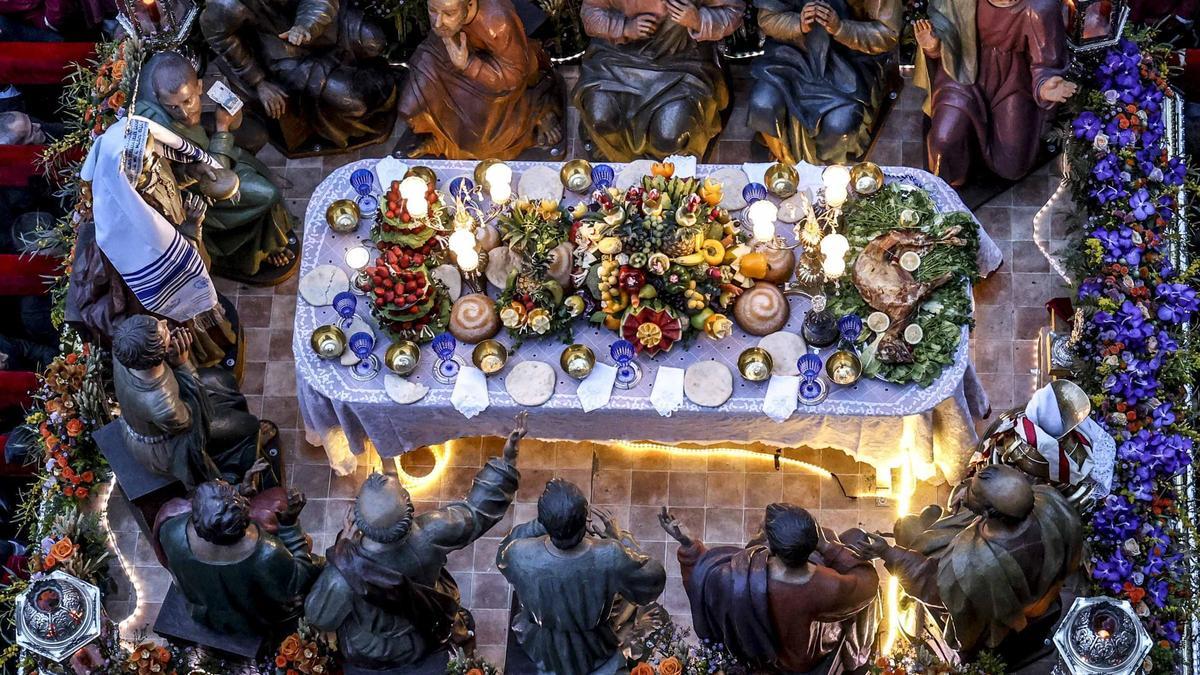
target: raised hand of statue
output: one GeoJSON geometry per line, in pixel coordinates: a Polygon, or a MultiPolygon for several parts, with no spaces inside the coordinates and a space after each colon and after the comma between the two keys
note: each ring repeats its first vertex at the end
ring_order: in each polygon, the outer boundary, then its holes
{"type": "MultiPolygon", "coordinates": [[[[185,225],[194,232],[193,238],[198,242],[202,240],[202,228],[208,205],[207,200],[201,195],[189,192],[183,195],[183,204],[185,212],[185,225]]],[[[211,176],[211,180],[215,180],[215,174],[211,173],[211,168],[207,167],[211,176]]]]}
{"type": "Polygon", "coordinates": [[[340,539],[344,538],[351,539],[358,535],[359,531],[355,523],[355,505],[352,501],[347,507],[342,526],[337,538],[340,539]]]}
{"type": "Polygon", "coordinates": [[[527,420],[528,414],[525,410],[516,415],[516,425],[509,435],[503,451],[503,457],[506,463],[510,465],[515,465],[519,452],[519,442],[527,435],[527,420]]]}
{"type": "Polygon", "coordinates": [[[872,560],[882,557],[891,547],[881,534],[859,531],[852,535],[848,535],[842,543],[848,548],[859,558],[863,560],[872,560]]]}
{"type": "Polygon", "coordinates": [[[669,512],[666,506],[663,506],[658,516],[659,523],[666,533],[678,542],[683,546],[690,546],[692,543],[692,539],[688,530],[674,515],[669,512]]]}
{"type": "Polygon", "coordinates": [[[264,458],[258,458],[254,463],[244,474],[240,487],[243,494],[253,494],[255,490],[253,482],[256,475],[265,471],[270,468],[270,462],[264,458]]]}
{"type": "Polygon", "coordinates": [[[296,524],[299,516],[306,503],[306,496],[295,489],[288,489],[287,504],[283,509],[276,512],[277,518],[280,524],[284,526],[291,526],[296,524]]]}
{"type": "Polygon", "coordinates": [[[616,540],[621,540],[621,531],[615,519],[610,510],[600,507],[592,507],[592,513],[595,519],[599,521],[599,525],[593,522],[589,522],[588,531],[596,536],[616,540]]]}
{"type": "Polygon", "coordinates": [[[643,39],[650,37],[657,31],[660,20],[657,16],[649,14],[641,14],[626,21],[624,29],[624,35],[626,39],[631,41],[643,39]]]}
{"type": "Polygon", "coordinates": [[[935,34],[931,22],[927,19],[917,20],[913,25],[914,29],[914,36],[918,44],[926,55],[931,57],[935,57],[939,55],[941,47],[941,41],[935,34]]]}
{"type": "Polygon", "coordinates": [[[295,46],[303,46],[312,40],[313,36],[309,29],[298,25],[295,25],[285,32],[278,35],[279,38],[286,41],[295,46]]]}
{"type": "Polygon", "coordinates": [[[832,36],[837,35],[841,27],[841,19],[836,13],[831,6],[823,2],[812,2],[807,7],[813,7],[813,15],[816,23],[824,28],[832,36]]]}
{"type": "Polygon", "coordinates": [[[1053,76],[1044,82],[1039,90],[1040,98],[1047,102],[1054,103],[1062,103],[1066,101],[1078,91],[1078,85],[1065,79],[1060,76],[1053,76]]]}
{"type": "Polygon", "coordinates": [[[444,37],[443,40],[451,61],[454,66],[460,70],[464,70],[467,66],[470,56],[465,33],[460,32],[451,37],[444,37]]]}
{"type": "Polygon", "coordinates": [[[668,14],[674,22],[693,31],[699,31],[701,27],[701,23],[699,11],[697,7],[692,0],[666,0],[666,6],[668,14]]]}
{"type": "Polygon", "coordinates": [[[192,345],[193,339],[191,332],[187,328],[180,327],[172,330],[170,334],[170,340],[167,351],[167,362],[173,368],[179,367],[188,361],[190,357],[190,349],[192,345]]]}
{"type": "Polygon", "coordinates": [[[236,114],[231,114],[222,106],[218,105],[215,114],[215,127],[217,132],[229,132],[237,130],[241,126],[243,119],[243,114],[240,108],[236,114]]]}
{"type": "Polygon", "coordinates": [[[274,119],[279,119],[283,114],[286,108],[287,94],[282,88],[264,79],[256,87],[256,93],[267,114],[274,119]]]}

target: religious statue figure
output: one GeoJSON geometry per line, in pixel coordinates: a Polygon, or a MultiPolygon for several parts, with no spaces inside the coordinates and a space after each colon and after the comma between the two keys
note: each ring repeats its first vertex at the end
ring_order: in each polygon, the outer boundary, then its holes
{"type": "Polygon", "coordinates": [[[682,545],[677,553],[684,585],[691,605],[694,628],[699,638],[720,643],[758,672],[852,673],[869,663],[880,616],[878,576],[872,563],[861,561],[828,530],[819,528],[807,510],[791,504],[776,503],[767,506],[761,531],[744,547],[723,546],[709,549],[664,507],[659,517],[663,529],[682,545]]]}
{"type": "Polygon", "coordinates": [[[202,482],[222,477],[238,480],[253,467],[260,454],[261,445],[276,433],[273,423],[260,421],[247,410],[245,398],[237,390],[229,371],[209,369],[202,375],[189,361],[192,334],[184,328],[169,329],[166,321],[142,314],[129,317],[119,325],[113,337],[113,377],[115,392],[121,407],[121,420],[128,450],[150,471],[176,477],[189,491],[202,482]]]}
{"type": "Polygon", "coordinates": [[[1033,168],[1046,122],[1053,109],[1076,93],[1077,85],[1065,79],[1068,57],[1061,5],[1057,0],[933,0],[929,5],[929,18],[915,23],[914,31],[918,46],[914,82],[928,91],[924,109],[932,123],[926,139],[928,168],[953,186],[965,185],[973,168],[984,167],[1005,180],[1019,180],[1033,168]]]}
{"type": "Polygon", "coordinates": [[[1018,469],[997,464],[979,470],[960,493],[961,504],[969,513],[943,516],[940,508],[931,505],[921,515],[904,517],[895,525],[896,545],[889,545],[880,535],[862,533],[846,542],[863,559],[882,558],[889,572],[897,576],[904,591],[924,604],[943,627],[945,638],[967,659],[982,650],[993,650],[1013,668],[1038,650],[1058,619],[1061,604],[1058,596],[1065,580],[1079,568],[1082,548],[1082,528],[1079,514],[1054,487],[1032,484],[1018,469]]]}
{"type": "Polygon", "coordinates": [[[205,152],[164,126],[140,116],[129,116],[114,123],[95,141],[81,171],[85,191],[90,191],[91,219],[82,223],[75,249],[67,301],[67,320],[82,326],[99,344],[110,346],[114,328],[127,316],[149,313],[188,327],[192,334],[191,354],[198,366],[212,366],[222,361],[238,339],[209,275],[201,228],[207,211],[207,199],[229,199],[238,192],[238,177],[205,152]],[[199,192],[183,192],[172,164],[186,165],[183,171],[188,181],[196,181],[199,192]]]}
{"type": "Polygon", "coordinates": [[[579,79],[573,95],[585,131],[605,159],[622,163],[641,157],[660,159],[673,154],[703,155],[710,140],[721,131],[719,115],[729,102],[728,88],[713,44],[731,35],[743,21],[743,0],[582,0],[582,19],[585,32],[593,38],[584,56],[579,79]]]}
{"type": "Polygon", "coordinates": [[[520,440],[525,436],[525,413],[519,414],[516,428],[510,433],[501,458],[492,458],[478,473],[466,500],[414,516],[410,495],[395,477],[375,473],[366,479],[347,518],[347,527],[327,554],[328,564],[307,597],[305,613],[309,622],[323,630],[337,633],[341,655],[347,663],[363,669],[382,670],[415,665],[446,648],[448,642],[469,643],[473,620],[461,603],[457,584],[445,567],[449,554],[469,546],[502,519],[517,490],[519,475],[516,465],[520,440]]]}
{"type": "Polygon", "coordinates": [[[756,81],[750,93],[749,127],[760,134],[775,158],[790,165],[802,160],[817,164],[848,163],[859,160],[869,148],[871,135],[887,93],[887,78],[897,76],[896,57],[903,13],[901,0],[755,0],[759,25],[767,39],[763,54],[752,63],[751,71],[756,81]]]}
{"type": "Polygon", "coordinates": [[[207,152],[225,167],[234,171],[239,179],[239,194],[236,200],[219,201],[208,208],[204,222],[203,244],[211,258],[214,272],[241,282],[259,285],[277,284],[287,279],[296,268],[295,241],[292,222],[283,204],[281,191],[267,176],[269,170],[255,157],[236,145],[233,132],[242,124],[242,110],[233,116],[218,104],[215,113],[215,131],[210,135],[201,122],[201,84],[192,63],[176,52],[161,52],[150,59],[142,73],[134,112],[167,127],[207,152]]]}
{"type": "Polygon", "coordinates": [[[266,114],[278,123],[286,152],[315,152],[324,149],[340,150],[385,139],[391,132],[395,117],[395,81],[382,56],[386,41],[384,30],[366,18],[361,10],[341,0],[214,0],[205,4],[199,19],[200,31],[220,60],[219,64],[248,98],[258,101],[266,114]]]}
{"type": "Polygon", "coordinates": [[[527,39],[524,25],[510,0],[427,0],[431,31],[409,60],[409,75],[401,91],[399,111],[423,141],[409,156],[439,155],[452,159],[512,159],[531,146],[556,146],[562,139],[562,104],[560,83],[538,41],[527,39]]]}
{"type": "Polygon", "coordinates": [[[497,555],[497,568],[514,587],[521,605],[512,625],[522,649],[542,672],[560,675],[580,675],[615,672],[623,663],[620,644],[611,619],[614,602],[621,600],[638,605],[649,603],[661,594],[667,578],[662,563],[643,554],[637,542],[626,532],[620,530],[610,515],[596,511],[603,522],[603,532],[589,532],[589,504],[577,486],[562,479],[551,480],[538,501],[538,519],[516,526],[501,543],[497,555]]]}
{"type": "MultiPolygon", "coordinates": [[[[300,616],[306,592],[320,573],[323,561],[311,554],[311,545],[297,521],[306,502],[302,494],[292,491],[274,502],[275,511],[267,522],[254,518],[254,504],[235,486],[220,479],[199,485],[190,500],[190,508],[181,509],[176,500],[165,505],[154,526],[155,539],[175,583],[189,604],[193,620],[216,631],[229,634],[271,635],[300,616]]],[[[254,503],[261,504],[260,499],[282,491],[274,488],[258,495],[254,503]]]]}

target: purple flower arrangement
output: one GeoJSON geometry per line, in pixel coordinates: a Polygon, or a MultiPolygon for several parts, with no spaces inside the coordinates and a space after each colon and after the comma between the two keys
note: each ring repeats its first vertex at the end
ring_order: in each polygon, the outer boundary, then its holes
{"type": "Polygon", "coordinates": [[[1186,162],[1170,156],[1165,141],[1164,101],[1174,95],[1166,84],[1160,51],[1124,39],[1101,57],[1093,72],[1093,89],[1079,97],[1085,102],[1070,124],[1068,153],[1073,165],[1073,193],[1086,210],[1084,253],[1074,270],[1080,283],[1076,304],[1083,309],[1086,366],[1080,384],[1092,394],[1094,416],[1119,442],[1113,492],[1095,506],[1089,517],[1089,567],[1096,592],[1128,598],[1157,642],[1151,659],[1155,672],[1173,672],[1178,661],[1176,646],[1192,599],[1187,583],[1179,500],[1172,480],[1190,465],[1195,447],[1187,416],[1179,413],[1190,356],[1180,351],[1183,322],[1196,319],[1200,306],[1194,277],[1173,269],[1167,254],[1167,237],[1181,187],[1189,180],[1186,162]]]}

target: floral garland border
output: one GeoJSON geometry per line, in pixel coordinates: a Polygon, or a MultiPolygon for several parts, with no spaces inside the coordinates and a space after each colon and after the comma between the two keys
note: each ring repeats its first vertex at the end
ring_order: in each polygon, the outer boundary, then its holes
{"type": "Polygon", "coordinates": [[[1197,436],[1191,412],[1181,405],[1200,360],[1185,341],[1187,323],[1200,309],[1196,286],[1197,265],[1179,270],[1171,258],[1172,246],[1181,245],[1172,230],[1184,191],[1196,192],[1197,183],[1184,158],[1173,153],[1170,110],[1181,103],[1167,82],[1166,48],[1153,44],[1148,36],[1122,40],[1087,63],[1090,87],[1076,96],[1067,145],[1068,185],[1081,210],[1083,247],[1067,264],[1079,282],[1075,306],[1082,311],[1079,383],[1092,394],[1093,415],[1118,441],[1113,492],[1096,505],[1087,522],[1090,553],[1088,564],[1094,591],[1129,599],[1155,642],[1150,656],[1152,672],[1175,672],[1181,660],[1180,641],[1194,603],[1185,551],[1192,533],[1176,484],[1190,466],[1197,436]]]}

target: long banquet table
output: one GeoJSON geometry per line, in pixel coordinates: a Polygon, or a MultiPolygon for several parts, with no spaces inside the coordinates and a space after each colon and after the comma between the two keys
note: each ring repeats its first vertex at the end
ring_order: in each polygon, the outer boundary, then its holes
{"type": "MultiPolygon", "coordinates": [[[[895,464],[901,442],[925,476],[936,466],[952,481],[977,439],[973,421],[988,404],[970,363],[966,328],[954,361],[928,388],[866,379],[849,388],[830,384],[828,399],[816,406],[799,405],[790,418],[777,424],[760,410],[768,384],[746,382],[737,375],[737,355],[759,340],[736,328],[732,337],[718,342],[701,337],[684,350],[681,345],[655,359],[639,357],[644,376],[631,390],[614,389],[608,406],[584,414],[575,392],[578,383],[559,369],[559,356],[564,344],[555,339],[529,340],[511,355],[504,370],[488,379],[490,407],[468,420],[450,402],[453,385],[440,385],[432,376],[434,356],[429,345],[422,345],[420,366],[408,379],[429,386],[429,393],[415,404],[399,405],[384,390],[385,371],[366,383],[352,378],[348,367],[318,358],[308,345],[313,329],[339,319],[332,306],[312,306],[298,296],[293,345],[299,403],[309,442],[325,447],[332,469],[343,475],[355,470],[357,454],[372,446],[384,458],[460,437],[507,434],[519,407],[506,392],[503,378],[520,361],[533,359],[550,363],[559,375],[554,395],[546,404],[530,410],[530,433],[537,438],[602,441],[614,440],[704,444],[758,442],[785,447],[838,448],[883,470],[895,464]],[[734,372],[734,395],[719,408],[703,408],[688,401],[669,417],[660,416],[648,400],[659,364],[682,368],[707,358],[723,362],[734,372]]],[[[356,233],[338,234],[329,229],[324,215],[333,200],[355,196],[348,177],[357,168],[372,168],[379,160],[360,160],[334,170],[315,190],[306,209],[301,275],[321,264],[344,266],[344,252],[369,237],[365,219],[356,233]]],[[[942,212],[967,209],[947,184],[924,171],[906,168],[884,168],[888,181],[907,181],[928,190],[942,212]]],[[[575,341],[590,345],[600,361],[611,363],[607,353],[616,333],[580,320],[576,324],[575,341]]],[[[453,177],[472,174],[474,161],[422,161],[437,173],[442,190],[453,177]]],[[[987,275],[1001,263],[1001,252],[981,228],[979,264],[981,274],[987,275]]],[[[810,301],[791,295],[792,313],[786,330],[798,331],[810,301]]],[[[381,359],[390,342],[378,328],[375,352],[381,359]]],[[[531,163],[511,162],[515,183],[531,163]]],[[[724,167],[701,164],[696,173],[702,176],[724,167]]],[[[471,346],[459,345],[457,354],[469,363],[471,346]]],[[[581,198],[567,191],[563,202],[569,206],[581,198]]],[[[365,303],[360,303],[357,314],[371,322],[365,303]]],[[[497,338],[511,345],[505,330],[497,338]]],[[[811,183],[814,171],[801,171],[811,183]]],[[[615,165],[621,187],[622,166],[615,165]]]]}

